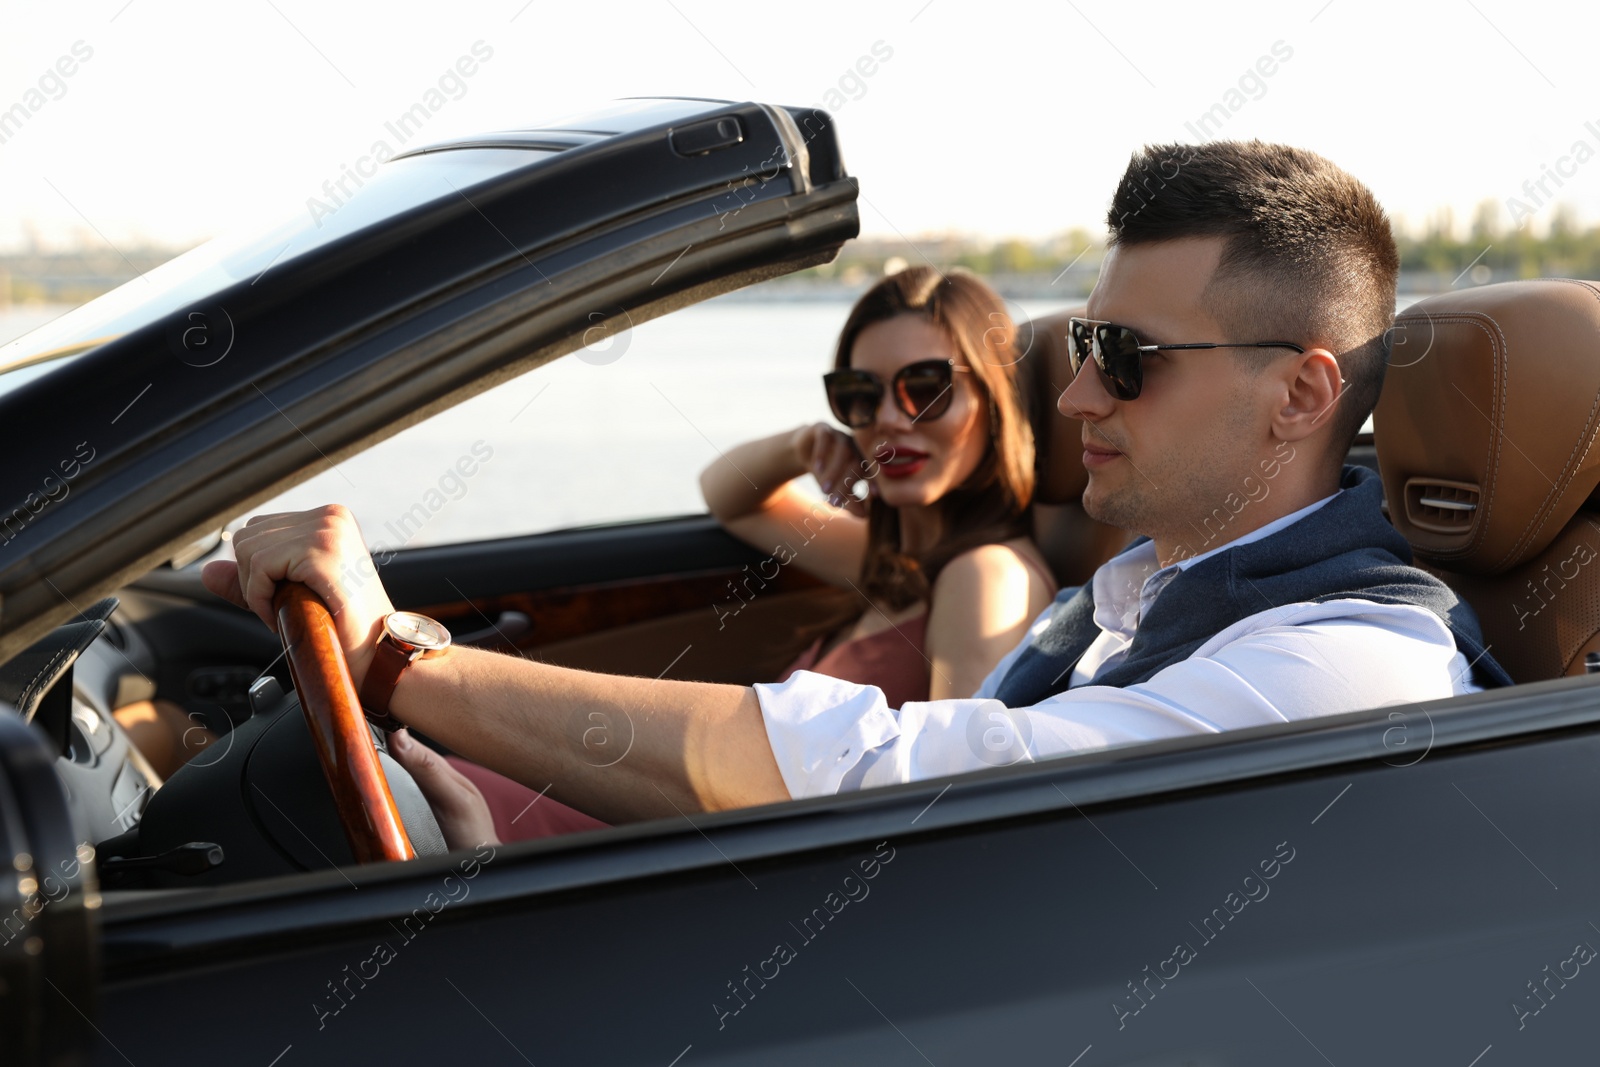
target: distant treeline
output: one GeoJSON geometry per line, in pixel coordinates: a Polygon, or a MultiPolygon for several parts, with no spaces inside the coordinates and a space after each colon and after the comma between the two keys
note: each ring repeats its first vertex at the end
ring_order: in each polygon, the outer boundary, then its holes
{"type": "Polygon", "coordinates": [[[963,267],[985,276],[1046,274],[1054,276],[1070,265],[1095,269],[1103,253],[1099,239],[1082,229],[1076,229],[1037,242],[1013,238],[994,241],[958,236],[935,236],[904,240],[867,237],[848,243],[834,262],[805,272],[823,278],[835,278],[859,268],[876,277],[891,260],[901,260],[912,265],[926,263],[940,267],[963,267]]]}
{"type": "MultiPolygon", "coordinates": [[[[1546,232],[1536,235],[1528,224],[1517,230],[1502,225],[1499,205],[1489,200],[1480,205],[1464,237],[1457,235],[1447,212],[1417,233],[1403,233],[1397,236],[1403,270],[1454,275],[1485,265],[1495,281],[1539,277],[1563,277],[1600,278],[1600,225],[1580,226],[1570,205],[1552,206],[1546,232]]],[[[1480,282],[1490,280],[1477,271],[1473,279],[1480,282]]]]}
{"type": "MultiPolygon", "coordinates": [[[[1531,277],[1577,277],[1600,279],[1600,225],[1579,226],[1574,211],[1566,204],[1550,207],[1545,232],[1535,233],[1529,225],[1515,230],[1506,225],[1500,205],[1488,200],[1478,207],[1469,226],[1457,227],[1448,211],[1442,211],[1420,228],[1396,228],[1402,273],[1402,290],[1426,290],[1531,277]]],[[[834,263],[805,273],[831,281],[851,275],[879,276],[888,261],[898,258],[910,263],[927,262],[940,266],[962,266],[988,277],[1035,276],[1049,280],[1069,271],[1060,288],[1073,279],[1091,284],[1103,253],[1100,238],[1078,228],[1043,241],[1005,240],[992,242],[957,238],[901,240],[863,239],[848,244],[834,263]]]]}
{"type": "MultiPolygon", "coordinates": [[[[1429,292],[1462,285],[1535,277],[1574,277],[1600,279],[1600,225],[1581,226],[1569,205],[1552,205],[1531,222],[1543,226],[1537,235],[1531,225],[1511,229],[1498,202],[1485,201],[1476,209],[1469,225],[1459,228],[1445,209],[1420,227],[1398,228],[1402,292],[1429,292]]],[[[911,240],[868,237],[849,242],[836,260],[775,283],[781,288],[823,291],[860,290],[891,266],[927,263],[941,268],[963,266],[991,280],[1009,296],[1079,298],[1091,289],[1104,253],[1101,236],[1078,227],[1042,240],[1006,239],[997,241],[961,235],[920,237],[911,240]]],[[[105,245],[69,251],[0,253],[0,303],[80,303],[150,269],[182,250],[158,248],[126,249],[127,257],[105,245]]]]}

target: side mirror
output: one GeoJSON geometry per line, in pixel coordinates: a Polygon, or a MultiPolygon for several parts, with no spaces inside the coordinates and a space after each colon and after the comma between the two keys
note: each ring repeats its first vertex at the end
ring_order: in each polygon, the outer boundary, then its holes
{"type": "Polygon", "coordinates": [[[93,1035],[90,1021],[96,1010],[100,904],[92,846],[75,841],[66,794],[54,768],[54,756],[44,738],[8,705],[0,704],[0,1034],[4,1035],[6,1063],[19,1066],[88,1061],[93,1035]]]}

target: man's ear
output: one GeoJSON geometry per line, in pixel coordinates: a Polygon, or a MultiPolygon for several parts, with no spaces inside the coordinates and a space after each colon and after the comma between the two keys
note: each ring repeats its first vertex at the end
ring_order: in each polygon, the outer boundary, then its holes
{"type": "Polygon", "coordinates": [[[1284,380],[1283,402],[1273,416],[1274,428],[1279,439],[1293,441],[1304,440],[1330,424],[1338,404],[1342,401],[1345,385],[1337,359],[1328,349],[1314,348],[1305,352],[1290,366],[1292,374],[1284,380]]]}

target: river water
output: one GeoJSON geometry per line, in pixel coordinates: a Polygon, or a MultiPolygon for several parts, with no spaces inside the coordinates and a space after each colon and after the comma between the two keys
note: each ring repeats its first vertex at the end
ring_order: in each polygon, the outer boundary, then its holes
{"type": "MultiPolygon", "coordinates": [[[[723,450],[745,440],[815,421],[830,420],[819,377],[831,364],[833,343],[851,305],[846,301],[761,301],[744,294],[686,308],[621,334],[604,349],[571,354],[420,423],[335,467],[319,461],[307,481],[251,511],[296,510],[339,501],[353,509],[370,544],[388,548],[483,539],[578,526],[703,512],[697,473],[723,450]]],[[[18,306],[0,313],[0,344],[61,313],[62,308],[18,306]]],[[[1057,306],[1021,301],[1012,313],[1041,314],[1057,306]]]]}

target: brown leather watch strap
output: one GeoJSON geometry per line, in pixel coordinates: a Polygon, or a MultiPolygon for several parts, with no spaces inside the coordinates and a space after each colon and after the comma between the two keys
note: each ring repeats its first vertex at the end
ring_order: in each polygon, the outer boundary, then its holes
{"type": "Polygon", "coordinates": [[[369,720],[375,725],[391,733],[404,725],[389,713],[388,708],[399,677],[412,660],[413,652],[402,648],[386,633],[378,639],[372,662],[369,666],[359,694],[360,702],[369,720]]]}

